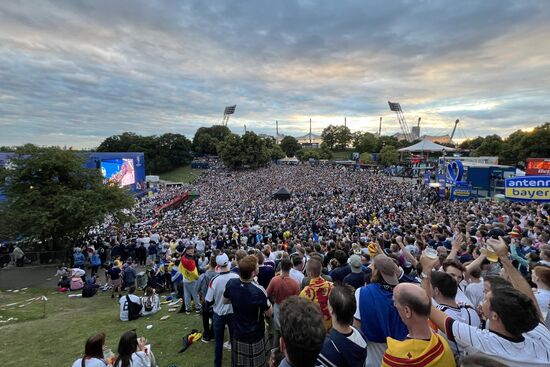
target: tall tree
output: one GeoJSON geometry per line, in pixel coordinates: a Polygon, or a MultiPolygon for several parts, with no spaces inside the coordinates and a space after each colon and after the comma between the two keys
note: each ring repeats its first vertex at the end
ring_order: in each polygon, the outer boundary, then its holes
{"type": "Polygon", "coordinates": [[[342,150],[346,149],[349,145],[352,139],[352,134],[350,130],[347,126],[339,125],[341,126],[337,126],[336,131],[336,144],[335,148],[341,150],[342,150]]]}
{"type": "Polygon", "coordinates": [[[218,154],[217,149],[218,144],[222,141],[231,133],[228,127],[221,125],[214,125],[210,127],[202,127],[197,130],[194,136],[193,141],[193,147],[194,151],[198,153],[215,155],[218,154]]]}
{"type": "Polygon", "coordinates": [[[337,143],[337,126],[330,125],[324,129],[321,136],[322,136],[323,143],[327,145],[330,150],[333,150],[335,146],[337,143]]]}
{"type": "Polygon", "coordinates": [[[503,148],[503,142],[501,137],[495,134],[496,135],[490,135],[485,138],[482,143],[478,148],[473,151],[473,156],[498,156],[503,148]]]}
{"type": "Polygon", "coordinates": [[[399,153],[395,147],[391,145],[385,145],[381,150],[379,154],[379,162],[385,166],[396,165],[399,161],[399,153]]]}
{"type": "Polygon", "coordinates": [[[366,152],[367,153],[371,153],[376,151],[377,145],[377,139],[375,135],[368,132],[360,134],[356,134],[353,144],[355,149],[362,153],[366,152]]]}
{"type": "Polygon", "coordinates": [[[39,151],[27,156],[14,159],[14,168],[3,172],[2,188],[7,196],[7,201],[0,209],[0,214],[12,228],[14,234],[42,241],[47,249],[64,249],[74,245],[80,236],[92,227],[99,224],[109,215],[121,221],[129,219],[122,211],[133,206],[134,200],[126,190],[113,185],[104,185],[99,171],[83,167],[84,159],[75,152],[52,148],[40,148],[39,151]]]}
{"type": "Polygon", "coordinates": [[[297,152],[301,149],[301,145],[299,143],[297,139],[291,136],[286,136],[281,140],[280,145],[281,149],[283,150],[288,157],[292,157],[296,155],[297,152]]]}

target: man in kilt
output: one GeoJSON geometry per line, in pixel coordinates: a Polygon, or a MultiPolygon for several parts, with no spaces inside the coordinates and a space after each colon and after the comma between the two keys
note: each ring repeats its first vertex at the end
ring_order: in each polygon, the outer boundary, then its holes
{"type": "Polygon", "coordinates": [[[265,289],[255,282],[254,278],[258,273],[258,262],[256,257],[250,254],[239,261],[239,279],[230,279],[227,283],[224,294],[225,302],[233,304],[233,338],[231,351],[232,361],[232,366],[255,367],[265,366],[267,361],[267,340],[265,336],[265,327],[264,316],[271,317],[272,309],[265,289]]]}

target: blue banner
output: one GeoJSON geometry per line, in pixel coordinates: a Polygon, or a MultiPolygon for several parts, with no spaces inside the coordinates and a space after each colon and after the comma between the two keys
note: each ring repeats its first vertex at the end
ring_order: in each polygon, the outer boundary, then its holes
{"type": "Polygon", "coordinates": [[[425,186],[429,186],[431,173],[429,172],[431,171],[425,171],[424,174],[423,181],[425,186]]]}
{"type": "Polygon", "coordinates": [[[468,182],[462,181],[458,181],[452,189],[452,193],[451,198],[454,200],[469,200],[471,196],[471,190],[472,192],[471,186],[468,182]]]}
{"type": "Polygon", "coordinates": [[[550,176],[523,176],[519,177],[509,178],[505,179],[505,198],[515,201],[527,201],[550,202],[550,176]]]}
{"type": "Polygon", "coordinates": [[[443,199],[445,198],[446,186],[446,175],[444,174],[438,174],[436,178],[438,183],[439,183],[439,197],[443,199]]]}

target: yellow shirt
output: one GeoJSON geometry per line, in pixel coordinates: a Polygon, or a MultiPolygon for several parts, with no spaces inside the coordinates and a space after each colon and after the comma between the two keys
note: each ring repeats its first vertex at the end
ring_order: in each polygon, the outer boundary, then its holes
{"type": "Polygon", "coordinates": [[[389,337],[387,339],[387,349],[383,357],[382,367],[454,367],[456,366],[453,354],[446,340],[436,333],[432,333],[430,341],[418,339],[407,339],[403,341],[399,341],[389,337]]]}

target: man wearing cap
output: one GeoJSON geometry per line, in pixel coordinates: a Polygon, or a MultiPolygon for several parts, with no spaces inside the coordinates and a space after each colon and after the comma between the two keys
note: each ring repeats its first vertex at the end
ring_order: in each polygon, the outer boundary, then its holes
{"type": "Polygon", "coordinates": [[[237,279],[240,275],[230,272],[230,263],[228,257],[224,252],[216,257],[216,263],[218,267],[219,274],[211,280],[210,284],[207,291],[205,300],[209,303],[213,303],[213,309],[214,313],[213,318],[215,346],[215,358],[214,363],[215,367],[221,367],[222,361],[224,334],[226,325],[228,326],[231,340],[233,329],[232,319],[233,313],[233,309],[231,304],[225,304],[223,295],[228,281],[233,278],[237,279]]]}
{"type": "Polygon", "coordinates": [[[360,255],[353,255],[349,258],[348,262],[351,269],[351,273],[344,278],[343,282],[350,285],[355,289],[362,287],[365,283],[365,275],[362,270],[362,263],[360,255]]]}
{"type": "Polygon", "coordinates": [[[404,340],[408,332],[406,326],[401,319],[393,301],[393,288],[399,283],[398,279],[399,269],[393,260],[387,256],[380,254],[374,257],[372,265],[372,272],[371,283],[356,290],[355,294],[356,302],[358,306],[354,315],[354,325],[361,330],[368,340],[367,347],[367,366],[381,366],[383,355],[387,347],[386,338],[390,337],[397,340],[404,340]]]}

